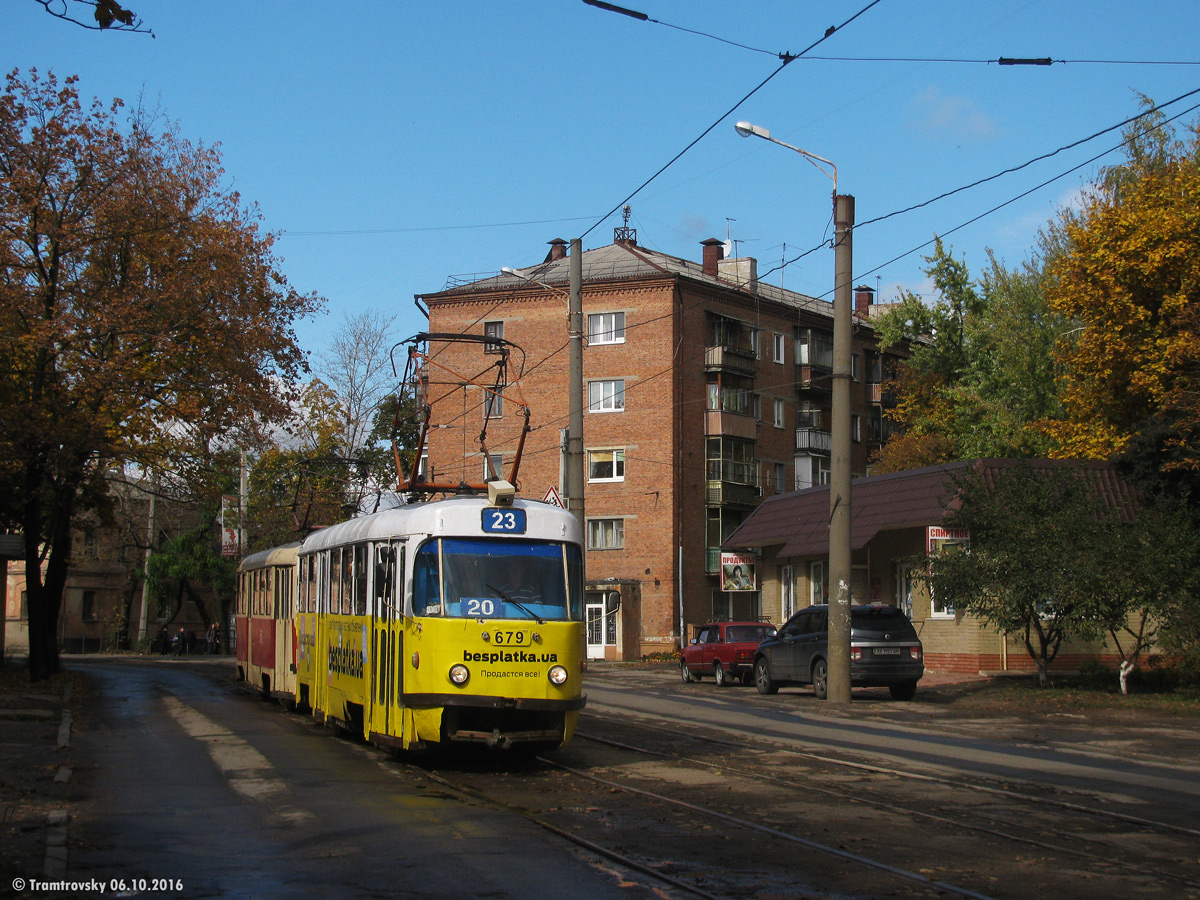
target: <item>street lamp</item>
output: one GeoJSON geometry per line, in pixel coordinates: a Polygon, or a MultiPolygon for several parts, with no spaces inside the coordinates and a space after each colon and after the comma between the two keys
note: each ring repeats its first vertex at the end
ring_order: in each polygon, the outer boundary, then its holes
{"type": "MultiPolygon", "coordinates": [[[[582,242],[580,238],[570,240],[569,261],[568,324],[569,344],[569,417],[567,437],[566,486],[566,503],[569,510],[575,514],[581,528],[585,528],[583,436],[583,383],[582,360],[583,331],[582,296],[582,242]]],[[[509,267],[502,267],[502,273],[541,286],[558,293],[562,290],[522,274],[509,267]]]]}
{"type": "Polygon", "coordinates": [[[850,702],[851,499],[852,477],[851,469],[852,421],[850,388],[852,376],[851,362],[852,346],[851,288],[852,274],[852,233],[854,218],[854,197],[837,193],[837,169],[831,161],[771,137],[769,130],[746,122],[738,122],[734,129],[743,137],[756,136],[780,145],[801,155],[833,181],[833,200],[835,224],[835,266],[830,483],[829,554],[829,579],[832,585],[828,619],[828,667],[827,698],[830,703],[846,704],[850,702]]]}

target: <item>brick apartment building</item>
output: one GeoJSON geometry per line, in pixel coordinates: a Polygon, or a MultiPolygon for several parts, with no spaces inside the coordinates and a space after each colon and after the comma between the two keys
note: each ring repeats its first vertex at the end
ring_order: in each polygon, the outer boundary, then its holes
{"type": "MultiPolygon", "coordinates": [[[[585,505],[588,641],[591,658],[628,659],[676,649],[694,625],[716,618],[763,616],[760,585],[722,577],[720,545],[764,497],[824,483],[829,479],[833,304],[758,281],[754,258],[724,259],[721,241],[703,241],[700,262],[682,259],[639,247],[631,229],[619,229],[615,243],[583,252],[585,505]]],[[[429,331],[474,334],[506,339],[522,348],[510,357],[510,382],[518,379],[532,413],[517,482],[521,496],[538,501],[564,486],[565,454],[561,436],[569,415],[567,301],[569,266],[566,241],[554,240],[544,263],[511,274],[452,280],[444,290],[416,296],[429,308],[429,331]]],[[[485,392],[465,381],[440,383],[428,445],[429,476],[438,481],[482,482],[487,476],[477,438],[487,414],[488,452],[508,473],[523,423],[512,402],[485,402],[485,392]]],[[[853,473],[866,475],[869,455],[889,434],[883,385],[889,362],[879,353],[871,321],[873,291],[858,288],[853,343],[853,473]]],[[[449,369],[473,377],[495,363],[487,345],[452,344],[437,359],[449,369]]],[[[753,557],[739,574],[753,576],[753,557]]]]}

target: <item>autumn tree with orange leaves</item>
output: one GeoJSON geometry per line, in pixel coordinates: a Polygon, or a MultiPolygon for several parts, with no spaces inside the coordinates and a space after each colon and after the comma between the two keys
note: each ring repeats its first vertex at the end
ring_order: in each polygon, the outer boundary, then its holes
{"type": "Polygon", "coordinates": [[[0,500],[0,525],[22,534],[28,597],[31,679],[38,680],[58,671],[56,625],[70,558],[72,526],[83,514],[106,512],[106,472],[130,466],[183,474],[218,449],[253,442],[261,428],[288,413],[287,389],[307,367],[292,328],[295,320],[317,310],[321,299],[291,289],[273,253],[273,237],[260,231],[260,215],[224,186],[220,155],[215,147],[193,146],[163,119],[136,110],[121,123],[122,102],[82,104],[74,77],[61,82],[35,72],[9,74],[0,103],[0,500]]]}

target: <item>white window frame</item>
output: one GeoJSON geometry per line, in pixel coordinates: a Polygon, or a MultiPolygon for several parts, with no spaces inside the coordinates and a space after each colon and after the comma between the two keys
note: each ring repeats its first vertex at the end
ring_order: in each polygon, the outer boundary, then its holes
{"type": "MultiPolygon", "coordinates": [[[[503,340],[504,336],[504,321],[488,321],[484,323],[484,337],[503,340]]],[[[502,352],[502,346],[498,344],[484,343],[484,352],[494,354],[502,352]]]]}
{"type": "Polygon", "coordinates": [[[616,517],[614,518],[602,518],[588,519],[586,531],[587,551],[624,550],[624,518],[616,517]]]}
{"type": "Polygon", "coordinates": [[[590,313],[587,317],[587,337],[589,346],[616,344],[623,344],[626,338],[625,312],[612,312],[590,313]]]}
{"type": "Polygon", "coordinates": [[[623,412],[625,408],[625,379],[599,379],[587,382],[587,412],[592,413],[602,413],[623,412]]]}
{"type": "Polygon", "coordinates": [[[773,337],[774,349],[774,362],[781,364],[785,363],[785,354],[786,338],[784,334],[780,333],[774,333],[773,337]]]}
{"type": "Polygon", "coordinates": [[[774,483],[773,485],[775,493],[782,493],[786,492],[787,485],[786,470],[786,464],[782,463],[774,463],[774,469],[773,473],[774,483]]]}
{"type": "Polygon", "coordinates": [[[625,480],[625,448],[612,448],[608,449],[589,450],[587,454],[588,483],[622,482],[625,480]],[[593,458],[609,456],[609,461],[612,467],[613,475],[609,477],[595,477],[591,474],[593,470],[593,458]]]}
{"type": "Polygon", "coordinates": [[[861,443],[862,439],[862,416],[857,414],[852,414],[852,440],[856,443],[861,443]]]}
{"type": "Polygon", "coordinates": [[[486,420],[503,418],[504,396],[504,391],[507,385],[501,385],[494,391],[490,388],[485,388],[483,394],[483,418],[486,420]]]}
{"type": "Polygon", "coordinates": [[[774,401],[774,427],[781,429],[785,427],[785,401],[777,398],[774,401]]]}
{"type": "Polygon", "coordinates": [[[482,458],[483,466],[483,479],[485,483],[497,479],[502,480],[505,476],[503,454],[491,454],[482,458]],[[492,472],[493,468],[496,474],[493,476],[492,472]],[[491,465],[489,468],[489,459],[491,465]]]}

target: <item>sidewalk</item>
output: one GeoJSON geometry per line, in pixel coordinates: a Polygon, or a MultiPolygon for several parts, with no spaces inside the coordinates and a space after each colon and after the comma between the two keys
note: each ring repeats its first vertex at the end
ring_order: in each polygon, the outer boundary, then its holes
{"type": "Polygon", "coordinates": [[[0,672],[0,781],[0,808],[3,814],[3,839],[0,843],[0,884],[7,890],[19,878],[53,879],[65,875],[67,863],[67,829],[71,799],[72,754],[71,731],[81,701],[80,676],[66,671],[44,682],[29,684],[26,667],[7,663],[0,672]]]}

